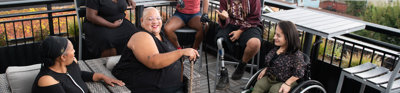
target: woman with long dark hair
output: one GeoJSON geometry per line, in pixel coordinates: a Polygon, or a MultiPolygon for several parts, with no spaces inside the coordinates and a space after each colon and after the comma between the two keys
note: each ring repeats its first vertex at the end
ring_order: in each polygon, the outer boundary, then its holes
{"type": "Polygon", "coordinates": [[[292,22],[288,21],[282,21],[278,23],[274,37],[274,43],[277,47],[274,48],[265,56],[266,66],[260,74],[259,73],[258,80],[254,88],[253,93],[262,93],[266,92],[271,93],[288,93],[292,87],[297,85],[296,81],[304,76],[304,73],[306,65],[304,61],[303,55],[301,51],[299,50],[300,46],[299,34],[295,26],[292,22]]]}

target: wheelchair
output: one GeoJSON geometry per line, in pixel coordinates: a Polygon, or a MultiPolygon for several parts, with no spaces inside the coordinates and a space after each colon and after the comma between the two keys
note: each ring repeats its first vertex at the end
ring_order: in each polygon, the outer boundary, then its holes
{"type": "MultiPolygon", "coordinates": [[[[307,55],[303,53],[304,59],[304,60],[307,64],[304,77],[303,77],[296,81],[300,84],[290,89],[289,93],[327,93],[325,89],[324,88],[323,84],[315,80],[312,80],[311,77],[311,66],[310,57],[307,55]]],[[[249,80],[244,87],[242,92],[240,93],[251,93],[252,90],[257,81],[257,78],[259,74],[260,74],[263,69],[259,69],[254,75],[249,78],[249,80]]],[[[318,41],[315,43],[314,44],[312,48],[314,49],[311,49],[313,54],[315,54],[316,49],[315,49],[314,45],[315,46],[319,45],[322,41],[318,41]]],[[[312,57],[314,57],[313,55],[312,57]]]]}

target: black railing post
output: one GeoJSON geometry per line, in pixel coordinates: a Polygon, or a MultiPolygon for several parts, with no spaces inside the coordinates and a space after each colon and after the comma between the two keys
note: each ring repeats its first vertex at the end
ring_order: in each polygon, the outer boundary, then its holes
{"type": "Polygon", "coordinates": [[[316,36],[314,44],[315,43],[319,43],[317,45],[313,46],[314,51],[311,52],[313,52],[312,55],[313,53],[313,57],[312,60],[311,58],[312,62],[317,62],[319,53],[320,51],[319,52],[320,46],[321,43],[318,42],[323,42],[321,40],[321,36],[316,36]]]}
{"type": "Polygon", "coordinates": [[[136,5],[135,14],[135,23],[136,27],[140,27],[141,21],[140,23],[140,19],[142,16],[144,8],[144,5],[138,5],[137,7],[136,5]]]}
{"type": "MultiPolygon", "coordinates": [[[[352,59],[355,45],[354,43],[351,49],[350,57],[348,67],[351,67],[352,59]]],[[[384,55],[385,55],[385,54],[384,53],[384,55]]]]}
{"type": "MultiPolygon", "coordinates": [[[[50,35],[54,35],[54,31],[53,22],[53,17],[51,12],[48,13],[48,17],[49,27],[50,35]]],[[[52,10],[52,8],[51,3],[47,3],[47,9],[48,11],[52,10]]]]}
{"type": "Polygon", "coordinates": [[[303,51],[306,55],[310,56],[310,50],[313,36],[311,33],[307,33],[306,31],[305,40],[303,46],[303,51]]]}
{"type": "Polygon", "coordinates": [[[7,47],[9,47],[9,43],[8,36],[6,28],[6,23],[3,23],[4,32],[5,36],[5,42],[7,47]]]}

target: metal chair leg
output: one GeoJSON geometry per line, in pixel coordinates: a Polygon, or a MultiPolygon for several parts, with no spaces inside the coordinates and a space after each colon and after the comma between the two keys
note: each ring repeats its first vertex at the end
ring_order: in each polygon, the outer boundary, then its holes
{"type": "Polygon", "coordinates": [[[339,77],[339,81],[336,91],[336,93],[340,93],[343,83],[344,77],[344,72],[341,72],[340,79],[339,77]]]}
{"type": "Polygon", "coordinates": [[[204,52],[203,51],[203,45],[202,44],[204,43],[200,43],[199,56],[200,54],[199,60],[196,64],[198,65],[198,69],[197,69],[200,73],[202,68],[203,57],[202,57],[204,52]]]}
{"type": "Polygon", "coordinates": [[[366,85],[364,84],[362,84],[360,89],[359,93],[364,93],[364,92],[366,85]]]}

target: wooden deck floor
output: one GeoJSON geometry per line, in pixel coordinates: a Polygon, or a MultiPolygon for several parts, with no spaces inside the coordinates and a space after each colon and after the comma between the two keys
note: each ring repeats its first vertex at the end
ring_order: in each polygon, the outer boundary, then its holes
{"type": "MultiPolygon", "coordinates": [[[[214,92],[215,86],[215,81],[219,81],[217,80],[215,80],[216,72],[216,57],[210,54],[207,55],[208,59],[208,63],[209,75],[210,89],[211,93],[235,93],[239,93],[244,89],[242,89],[247,82],[248,81],[243,79],[241,80],[233,80],[231,79],[229,80],[230,86],[228,89],[222,90],[217,90],[214,92]]],[[[203,65],[200,71],[201,75],[201,84],[200,82],[201,87],[192,91],[195,93],[208,93],[207,78],[206,67],[207,63],[206,65],[204,54],[202,57],[203,60],[202,65],[203,65]]],[[[226,66],[228,69],[229,76],[230,78],[235,69],[235,66],[233,65],[226,64],[226,66]]],[[[246,71],[243,77],[244,78],[250,78],[251,75],[247,72],[246,71]]],[[[198,65],[196,65],[195,70],[198,70],[198,65]]]]}

